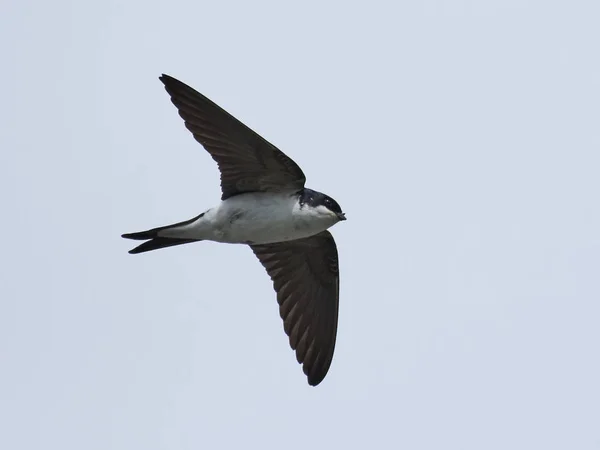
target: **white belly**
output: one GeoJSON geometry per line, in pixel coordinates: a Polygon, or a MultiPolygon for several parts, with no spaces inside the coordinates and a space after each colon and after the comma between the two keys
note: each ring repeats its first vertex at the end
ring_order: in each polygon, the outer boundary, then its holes
{"type": "Polygon", "coordinates": [[[327,216],[312,214],[307,207],[300,208],[296,194],[249,193],[232,197],[222,202],[216,207],[207,211],[203,216],[196,221],[177,229],[172,229],[161,235],[175,237],[209,240],[226,243],[261,244],[292,240],[307,237],[323,231],[333,225],[336,221],[334,216],[327,216]]]}

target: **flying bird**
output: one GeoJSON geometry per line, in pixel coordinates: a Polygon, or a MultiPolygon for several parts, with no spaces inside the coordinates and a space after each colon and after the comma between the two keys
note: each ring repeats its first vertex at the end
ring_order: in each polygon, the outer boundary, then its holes
{"type": "Polygon", "coordinates": [[[330,367],[334,352],[338,319],[339,287],[338,253],[334,239],[327,229],[346,218],[339,205],[334,199],[320,192],[305,188],[305,175],[297,164],[281,151],[196,90],[170,76],[163,74],[160,78],[184,122],[186,127],[217,163],[221,174],[221,200],[218,205],[189,220],[140,232],[123,234],[123,238],[146,241],[128,252],[134,254],[205,240],[249,245],[272,279],[285,332],[310,385],[316,386],[324,379],[330,367]]]}

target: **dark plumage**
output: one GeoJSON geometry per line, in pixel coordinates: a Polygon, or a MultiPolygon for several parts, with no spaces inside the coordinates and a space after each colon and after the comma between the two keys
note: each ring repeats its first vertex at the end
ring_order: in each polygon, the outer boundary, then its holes
{"type": "Polygon", "coordinates": [[[204,238],[218,241],[214,234],[189,234],[196,223],[222,234],[230,226],[238,225],[243,232],[235,243],[248,243],[272,279],[286,333],[310,385],[317,385],[324,379],[331,365],[335,346],[338,315],[339,291],[338,255],[334,239],[328,231],[321,231],[346,218],[338,203],[327,195],[305,188],[305,176],[299,166],[281,151],[203,95],[181,82],[167,75],[162,75],[160,79],[188,129],[218,164],[221,175],[222,202],[218,207],[194,218],[180,223],[136,233],[124,234],[124,238],[146,241],[129,252],[135,254],[196,241],[204,238]],[[220,221],[218,210],[223,205],[236,204],[236,200],[253,197],[252,193],[274,193],[266,198],[266,204],[284,204],[274,215],[271,210],[257,220],[255,214],[263,206],[244,200],[234,207],[241,209],[220,221]],[[285,242],[256,245],[252,242],[271,242],[269,238],[258,241],[247,231],[261,221],[269,226],[274,219],[274,229],[280,232],[283,227],[285,242]],[[288,219],[300,211],[305,226],[327,220],[327,225],[314,229],[314,235],[299,235],[296,223],[288,219]],[[283,196],[294,203],[273,203],[273,199],[283,196]],[[255,217],[248,222],[244,222],[246,217],[255,217]]]}

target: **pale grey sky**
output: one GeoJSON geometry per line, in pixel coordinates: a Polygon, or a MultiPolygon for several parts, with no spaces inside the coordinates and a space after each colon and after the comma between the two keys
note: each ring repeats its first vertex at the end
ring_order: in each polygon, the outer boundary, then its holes
{"type": "Polygon", "coordinates": [[[0,179],[3,201],[0,313],[0,449],[114,450],[227,448],[473,450],[600,449],[600,207],[600,26],[600,2],[523,0],[384,2],[103,1],[99,2],[7,0],[0,7],[1,84],[0,179]],[[220,197],[216,164],[188,133],[157,77],[165,71],[204,93],[291,156],[307,173],[307,186],[328,193],[340,202],[349,220],[332,228],[340,252],[341,300],[337,349],[330,373],[318,388],[309,388],[284,335],[271,282],[248,247],[201,243],[132,257],[119,234],[187,219],[214,205],[220,197]]]}

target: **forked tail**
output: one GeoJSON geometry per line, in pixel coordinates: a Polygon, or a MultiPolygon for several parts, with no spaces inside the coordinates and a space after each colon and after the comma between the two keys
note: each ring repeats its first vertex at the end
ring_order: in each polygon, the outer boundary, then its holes
{"type": "Polygon", "coordinates": [[[130,254],[136,254],[146,252],[163,248],[201,241],[200,239],[194,239],[170,237],[159,236],[159,232],[166,230],[184,226],[196,221],[204,215],[204,213],[189,220],[171,225],[160,227],[145,231],[125,234],[122,235],[123,238],[135,240],[144,240],[145,242],[129,251],[130,254]]]}

